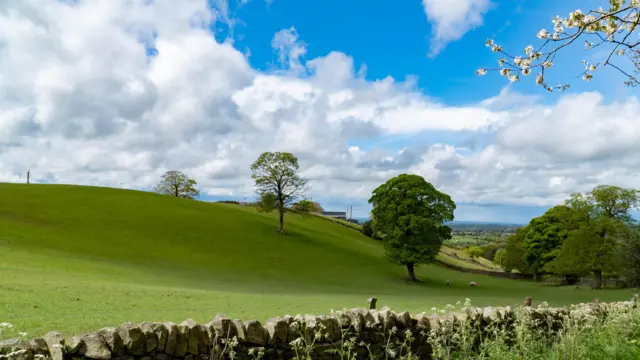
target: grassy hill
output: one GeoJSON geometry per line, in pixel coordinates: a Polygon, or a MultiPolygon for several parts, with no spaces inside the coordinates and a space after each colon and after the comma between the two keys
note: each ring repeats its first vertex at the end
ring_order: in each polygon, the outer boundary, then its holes
{"type": "Polygon", "coordinates": [[[249,207],[192,201],[142,192],[104,188],[57,185],[21,185],[0,183],[0,318],[0,322],[7,321],[34,335],[56,330],[71,334],[129,321],[181,321],[188,318],[206,322],[218,312],[237,318],[266,320],[270,316],[303,313],[326,313],[332,309],[365,306],[367,297],[378,296],[380,306],[388,305],[397,310],[422,311],[469,298],[477,305],[521,304],[525,296],[559,305],[599,298],[603,300],[628,299],[632,291],[582,291],[460,273],[432,265],[418,268],[417,275],[424,280],[424,284],[409,284],[404,281],[405,270],[384,261],[381,244],[351,229],[322,219],[288,216],[285,221],[286,236],[278,235],[276,215],[259,214],[249,207]],[[468,281],[478,281],[479,288],[467,288],[468,281]],[[445,278],[452,281],[453,287],[445,287],[445,278]]]}

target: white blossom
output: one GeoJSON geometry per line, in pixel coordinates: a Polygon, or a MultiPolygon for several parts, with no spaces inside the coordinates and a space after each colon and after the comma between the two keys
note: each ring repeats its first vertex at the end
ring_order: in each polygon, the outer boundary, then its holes
{"type": "Polygon", "coordinates": [[[482,76],[486,75],[487,71],[485,70],[487,69],[481,68],[477,70],[477,75],[482,76]]]}
{"type": "MultiPolygon", "coordinates": [[[[616,54],[619,56],[623,56],[625,54],[625,50],[624,49],[620,49],[616,51],[616,54]]],[[[639,1],[640,3],[640,0],[638,0],[639,1]]]]}
{"type": "Polygon", "coordinates": [[[509,74],[509,79],[511,82],[515,82],[519,81],[519,77],[516,75],[512,75],[514,74],[510,75],[509,74]]]}
{"type": "Polygon", "coordinates": [[[590,65],[588,70],[593,71],[595,71],[597,67],[595,66],[597,65],[592,65],[594,64],[590,65]]]}
{"type": "Polygon", "coordinates": [[[500,70],[500,74],[503,76],[505,76],[509,75],[510,71],[510,69],[509,68],[505,68],[500,70]]]}
{"type": "Polygon", "coordinates": [[[522,73],[524,76],[528,76],[530,74],[531,70],[530,68],[524,68],[526,69],[522,69],[522,73]]]}
{"type": "Polygon", "coordinates": [[[522,57],[519,56],[514,58],[514,64],[518,66],[522,63],[522,57]]]}
{"type": "Polygon", "coordinates": [[[593,75],[591,74],[585,74],[583,78],[584,81],[590,81],[593,77],[593,75]]]}
{"type": "Polygon", "coordinates": [[[550,34],[547,30],[543,29],[542,29],[537,33],[537,37],[541,39],[545,39],[549,38],[550,34]]]}
{"type": "Polygon", "coordinates": [[[538,73],[536,77],[536,84],[541,85],[542,85],[544,81],[544,77],[542,73],[538,73]]]}
{"type": "Polygon", "coordinates": [[[504,58],[501,58],[498,60],[499,66],[503,66],[506,61],[504,58]]]}
{"type": "Polygon", "coordinates": [[[532,47],[534,46],[530,45],[525,48],[524,53],[528,55],[533,53],[534,48],[532,47]]]}
{"type": "Polygon", "coordinates": [[[549,61],[546,61],[542,63],[542,66],[547,69],[552,67],[553,63],[549,61]]]}

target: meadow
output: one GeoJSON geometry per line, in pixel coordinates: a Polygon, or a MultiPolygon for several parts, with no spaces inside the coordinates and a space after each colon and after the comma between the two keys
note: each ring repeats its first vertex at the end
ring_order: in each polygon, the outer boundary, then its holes
{"type": "Polygon", "coordinates": [[[334,309],[364,307],[368,297],[377,296],[379,307],[386,305],[397,311],[419,312],[470,298],[476,306],[520,305],[526,296],[533,296],[534,303],[544,301],[554,306],[590,301],[597,297],[603,301],[626,300],[632,296],[632,290],[585,290],[461,273],[434,265],[420,266],[415,274],[424,281],[418,284],[405,282],[405,269],[388,263],[384,258],[381,243],[366,237],[353,229],[321,219],[287,216],[285,222],[286,236],[278,234],[276,215],[259,213],[250,207],[202,202],[137,191],[92,187],[0,183],[0,250],[3,256],[0,265],[0,322],[6,321],[37,337],[53,329],[70,335],[131,321],[181,321],[190,317],[204,323],[220,312],[235,318],[265,320],[270,317],[303,313],[325,314],[334,309]],[[477,281],[478,287],[468,288],[469,281],[477,281]],[[448,278],[453,286],[444,285],[448,278]]]}

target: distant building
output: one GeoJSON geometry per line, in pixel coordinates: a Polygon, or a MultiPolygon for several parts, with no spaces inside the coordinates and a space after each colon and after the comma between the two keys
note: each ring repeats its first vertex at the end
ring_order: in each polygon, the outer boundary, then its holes
{"type": "Polygon", "coordinates": [[[324,216],[330,217],[342,220],[347,220],[346,216],[346,212],[327,212],[326,211],[322,212],[323,217],[324,216]]]}

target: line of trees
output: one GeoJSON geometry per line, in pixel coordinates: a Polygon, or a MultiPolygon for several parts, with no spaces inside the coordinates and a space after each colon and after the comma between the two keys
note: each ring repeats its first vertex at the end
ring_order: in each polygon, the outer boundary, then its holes
{"type": "MultiPolygon", "coordinates": [[[[377,238],[383,242],[387,259],[392,263],[406,267],[409,280],[416,281],[415,268],[420,265],[433,262],[443,242],[451,237],[451,228],[443,224],[454,219],[455,204],[450,196],[436,190],[434,186],[418,175],[403,174],[389,180],[374,190],[369,202],[372,206],[372,220],[364,224],[363,231],[365,235],[377,238]]],[[[279,220],[279,232],[284,234],[284,224],[285,214],[292,213],[304,216],[323,210],[319,204],[302,198],[308,190],[307,180],[300,178],[298,159],[293,154],[285,152],[264,152],[250,167],[258,198],[256,205],[261,212],[277,212],[279,220]]],[[[199,194],[196,181],[178,171],[168,171],[155,188],[158,193],[184,198],[195,199],[199,194]]]]}
{"type": "MultiPolygon", "coordinates": [[[[630,211],[640,206],[640,191],[601,184],[588,193],[574,193],[564,204],[553,207],[507,238],[505,247],[495,252],[494,261],[506,270],[532,274],[537,278],[542,275],[553,274],[565,277],[569,282],[585,275],[592,275],[595,279],[595,287],[600,288],[604,277],[623,277],[632,284],[640,285],[640,230],[631,217],[630,211]]],[[[403,174],[389,180],[375,189],[370,199],[372,220],[363,225],[363,233],[383,242],[386,258],[392,263],[406,267],[409,280],[419,281],[415,274],[415,267],[434,261],[444,241],[452,238],[452,229],[445,224],[453,220],[456,206],[450,196],[437,190],[434,186],[418,175],[403,174]]],[[[302,198],[308,190],[307,180],[300,178],[298,160],[293,154],[285,152],[264,152],[250,167],[258,198],[256,205],[261,212],[277,212],[279,220],[278,231],[283,234],[285,214],[290,213],[305,216],[322,210],[318,204],[302,198]]],[[[197,182],[178,171],[168,171],[155,189],[160,193],[177,197],[193,199],[198,196],[197,182]]],[[[469,252],[472,257],[481,256],[479,248],[469,252]]]]}
{"type": "MultiPolygon", "coordinates": [[[[303,197],[308,190],[307,180],[301,178],[298,172],[299,168],[298,159],[293,154],[285,152],[264,152],[250,167],[257,191],[258,200],[256,204],[260,212],[269,212],[276,211],[279,216],[279,232],[284,234],[284,216],[288,212],[306,216],[312,213],[324,211],[318,202],[304,199],[296,202],[296,200],[303,197]]],[[[189,199],[194,199],[200,195],[196,187],[197,182],[180,171],[168,171],[162,177],[155,189],[156,193],[189,199]]]]}
{"type": "Polygon", "coordinates": [[[506,247],[497,252],[494,261],[508,271],[516,270],[523,273],[533,274],[535,278],[548,274],[563,276],[570,283],[582,276],[593,276],[595,280],[595,288],[601,288],[603,277],[622,277],[631,285],[640,285],[640,230],[629,212],[640,207],[640,191],[607,185],[600,185],[586,193],[574,193],[564,204],[553,207],[542,215],[531,220],[527,226],[519,229],[507,239],[506,247]]]}

